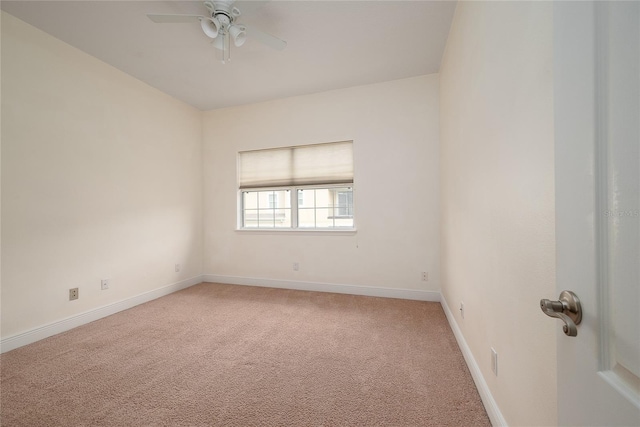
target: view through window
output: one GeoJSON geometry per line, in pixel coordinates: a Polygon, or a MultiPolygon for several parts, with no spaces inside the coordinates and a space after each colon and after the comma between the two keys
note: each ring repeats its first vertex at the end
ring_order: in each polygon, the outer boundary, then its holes
{"type": "Polygon", "coordinates": [[[353,156],[352,141],[239,152],[240,178],[239,188],[240,196],[239,226],[243,229],[354,229],[353,182],[353,156]]]}

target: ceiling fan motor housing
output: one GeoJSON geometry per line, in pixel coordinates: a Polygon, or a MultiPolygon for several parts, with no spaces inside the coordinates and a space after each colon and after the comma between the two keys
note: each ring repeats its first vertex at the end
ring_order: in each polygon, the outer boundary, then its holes
{"type": "Polygon", "coordinates": [[[220,23],[224,29],[231,25],[238,16],[240,16],[240,10],[236,7],[232,7],[235,0],[220,0],[216,1],[205,1],[204,3],[207,8],[211,13],[211,18],[216,18],[220,23]]]}

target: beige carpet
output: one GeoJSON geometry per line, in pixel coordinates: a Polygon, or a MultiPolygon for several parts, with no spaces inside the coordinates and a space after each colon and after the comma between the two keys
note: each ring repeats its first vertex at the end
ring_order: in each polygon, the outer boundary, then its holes
{"type": "Polygon", "coordinates": [[[1,355],[1,426],[421,426],[444,425],[486,426],[490,423],[439,303],[204,283],[13,351],[1,355]]]}

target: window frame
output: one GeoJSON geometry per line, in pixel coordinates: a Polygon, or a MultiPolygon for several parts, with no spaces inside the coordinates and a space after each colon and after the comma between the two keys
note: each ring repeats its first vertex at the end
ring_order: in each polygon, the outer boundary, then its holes
{"type": "MultiPolygon", "coordinates": [[[[238,189],[237,198],[238,202],[237,223],[237,231],[287,233],[291,232],[302,233],[308,232],[313,233],[352,233],[356,231],[355,198],[355,186],[353,182],[348,182],[350,183],[303,185],[246,188],[238,189]],[[329,218],[350,218],[353,222],[353,226],[321,227],[299,227],[299,190],[303,190],[326,189],[330,191],[345,188],[351,188],[352,199],[351,215],[346,217],[333,215],[329,218]],[[259,226],[253,227],[245,227],[245,213],[243,192],[272,192],[274,191],[289,191],[291,215],[291,227],[270,227],[260,228],[259,226]]],[[[339,207],[334,205],[335,210],[339,207]]],[[[317,205],[314,209],[318,209],[317,205]]]]}

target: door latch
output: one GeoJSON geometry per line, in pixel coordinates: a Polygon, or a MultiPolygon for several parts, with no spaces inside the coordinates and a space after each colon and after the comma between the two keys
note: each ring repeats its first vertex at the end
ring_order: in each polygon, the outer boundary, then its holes
{"type": "Polygon", "coordinates": [[[564,290],[560,294],[558,302],[545,299],[540,300],[540,306],[542,310],[546,315],[560,319],[564,322],[563,330],[566,335],[574,337],[577,336],[577,325],[582,321],[582,311],[579,298],[571,291],[564,290]]]}

